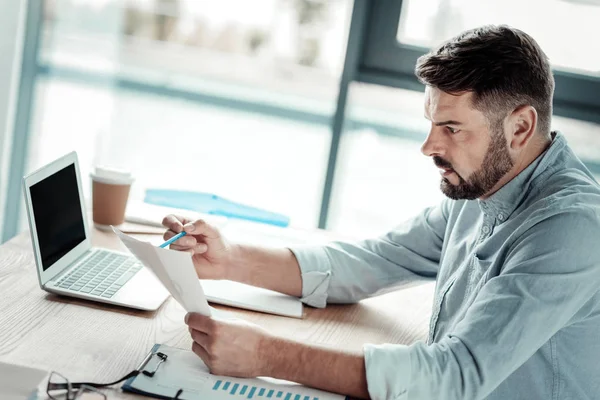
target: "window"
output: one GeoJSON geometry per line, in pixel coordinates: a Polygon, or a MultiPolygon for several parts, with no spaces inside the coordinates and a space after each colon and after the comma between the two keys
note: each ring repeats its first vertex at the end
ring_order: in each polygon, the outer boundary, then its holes
{"type": "Polygon", "coordinates": [[[600,44],[591,38],[597,37],[596,22],[600,14],[600,4],[595,0],[574,0],[490,1],[484,2],[473,0],[381,0],[374,2],[367,27],[363,58],[359,67],[358,81],[377,83],[409,89],[423,90],[413,73],[417,58],[443,39],[451,37],[462,30],[490,23],[509,23],[531,34],[548,54],[555,68],[556,89],[555,93],[554,110],[557,115],[600,123],[600,62],[600,44]],[[517,8],[521,11],[513,12],[517,8]]]}
{"type": "Polygon", "coordinates": [[[426,48],[430,48],[456,35],[465,30],[486,24],[506,24],[523,30],[535,38],[556,68],[600,76],[600,45],[590,48],[590,41],[585,39],[598,36],[597,23],[600,19],[600,2],[581,0],[497,0],[484,2],[476,0],[404,0],[396,39],[402,43],[426,48]]]}
{"type": "Polygon", "coordinates": [[[89,193],[89,172],[95,163],[131,169],[136,178],[131,195],[133,199],[142,200],[146,188],[173,188],[208,192],[289,216],[293,226],[309,228],[317,226],[331,134],[330,121],[335,108],[352,2],[347,0],[326,1],[296,0],[219,1],[197,0],[46,0],[45,5],[31,134],[26,172],[31,171],[72,149],[78,150],[86,192],[89,193]]]}
{"type": "Polygon", "coordinates": [[[600,48],[595,38],[600,12],[600,0],[376,0],[222,0],[43,0],[43,14],[38,2],[29,2],[28,36],[35,37],[41,26],[41,40],[27,40],[25,59],[37,58],[35,65],[27,67],[21,85],[27,93],[19,108],[15,131],[3,240],[17,233],[16,220],[21,199],[20,176],[70,150],[78,150],[84,176],[97,163],[132,169],[137,178],[131,196],[140,200],[146,187],[169,187],[211,192],[253,205],[289,215],[293,226],[308,228],[318,226],[360,235],[381,233],[441,198],[437,171],[419,149],[429,127],[422,117],[422,86],[414,76],[415,61],[431,47],[465,29],[489,23],[508,23],[524,30],[536,38],[552,60],[556,80],[554,128],[562,130],[572,147],[595,175],[600,177],[600,48]]]}
{"type": "Polygon", "coordinates": [[[381,234],[421,211],[425,207],[439,203],[444,198],[439,188],[440,182],[439,172],[429,157],[422,155],[420,148],[429,130],[429,122],[423,118],[423,93],[374,85],[355,83],[350,86],[350,94],[344,132],[342,137],[331,206],[329,227],[334,230],[363,237],[381,234]]]}

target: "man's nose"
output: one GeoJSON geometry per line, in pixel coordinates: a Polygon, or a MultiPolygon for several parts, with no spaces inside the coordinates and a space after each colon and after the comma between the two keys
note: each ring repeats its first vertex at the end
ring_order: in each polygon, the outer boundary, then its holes
{"type": "Polygon", "coordinates": [[[443,134],[442,130],[437,127],[432,127],[426,139],[421,147],[421,152],[425,155],[431,157],[435,156],[439,156],[443,157],[445,154],[445,147],[443,138],[443,134]]]}

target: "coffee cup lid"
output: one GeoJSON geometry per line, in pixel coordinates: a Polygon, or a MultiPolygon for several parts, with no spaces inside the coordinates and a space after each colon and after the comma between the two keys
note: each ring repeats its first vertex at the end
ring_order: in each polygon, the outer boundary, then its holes
{"type": "Polygon", "coordinates": [[[94,171],[90,175],[93,180],[101,183],[123,185],[131,184],[134,180],[130,172],[123,170],[117,169],[110,167],[97,166],[94,171]]]}

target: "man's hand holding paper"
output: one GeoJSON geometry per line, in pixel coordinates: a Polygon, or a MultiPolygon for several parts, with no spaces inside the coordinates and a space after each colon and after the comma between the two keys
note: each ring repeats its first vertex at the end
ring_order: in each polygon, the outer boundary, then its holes
{"type": "Polygon", "coordinates": [[[203,279],[228,279],[227,274],[226,267],[231,264],[232,252],[232,247],[220,233],[218,229],[202,220],[193,221],[182,217],[178,217],[174,215],[168,215],[162,220],[163,225],[168,228],[163,237],[168,240],[180,232],[185,231],[186,236],[169,245],[171,249],[189,253],[192,254],[192,259],[198,278],[203,279]]]}
{"type": "Polygon", "coordinates": [[[156,247],[149,243],[138,240],[121,232],[117,229],[113,228],[114,231],[119,237],[125,245],[136,257],[145,266],[151,270],[175,299],[183,306],[186,311],[197,313],[207,316],[211,316],[211,311],[201,286],[196,275],[190,254],[187,252],[175,251],[156,247]]]}

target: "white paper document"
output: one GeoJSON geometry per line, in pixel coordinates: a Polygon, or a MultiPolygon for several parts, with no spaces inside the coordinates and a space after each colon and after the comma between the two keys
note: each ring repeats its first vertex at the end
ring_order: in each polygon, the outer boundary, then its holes
{"type": "MultiPolygon", "coordinates": [[[[126,390],[133,390],[148,394],[159,395],[169,398],[173,397],[181,389],[180,399],[204,399],[219,400],[242,399],[291,400],[344,400],[344,396],[306,387],[295,383],[268,378],[257,378],[253,379],[235,378],[211,375],[208,369],[201,359],[192,351],[161,345],[153,350],[160,351],[168,356],[167,360],[159,366],[154,376],[150,377],[140,374],[131,382],[126,390]]],[[[153,360],[145,369],[152,370],[156,367],[157,360],[153,360]]]]}
{"type": "Polygon", "coordinates": [[[113,227],[113,230],[129,250],[143,265],[151,270],[175,299],[183,306],[186,311],[198,313],[207,316],[211,316],[211,311],[204,293],[196,274],[190,253],[160,248],[155,246],[147,242],[143,242],[123,233],[117,229],[113,227]]]}
{"type": "Polygon", "coordinates": [[[44,370],[0,362],[0,398],[7,400],[23,400],[31,398],[36,398],[39,386],[48,375],[48,372],[44,370]]]}

